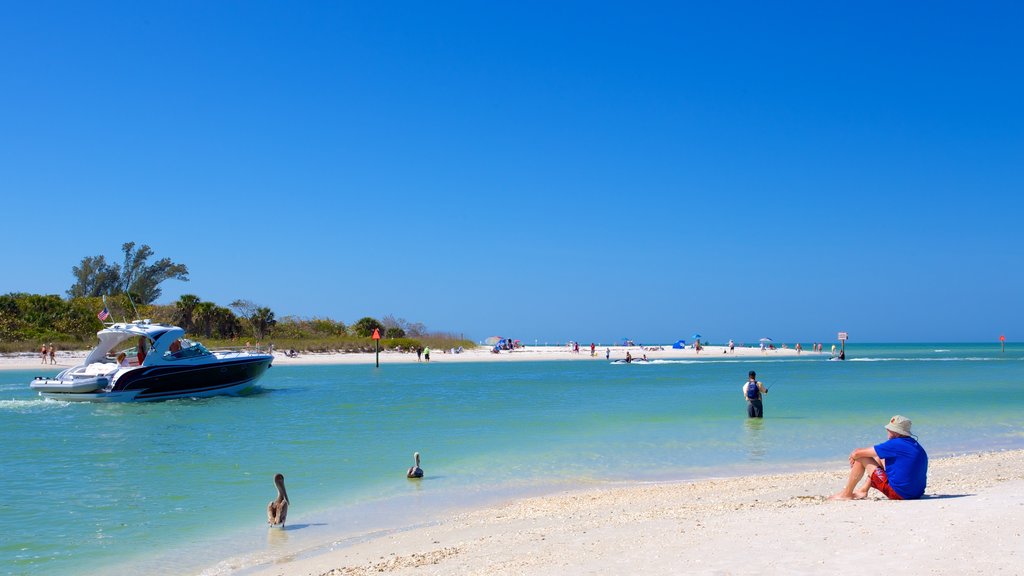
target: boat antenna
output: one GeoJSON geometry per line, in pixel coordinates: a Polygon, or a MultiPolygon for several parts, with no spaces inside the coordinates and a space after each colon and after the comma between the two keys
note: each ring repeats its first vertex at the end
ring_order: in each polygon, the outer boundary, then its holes
{"type": "Polygon", "coordinates": [[[131,303],[133,310],[135,314],[135,319],[137,320],[141,320],[141,318],[136,307],[132,298],[129,291],[125,290],[125,294],[128,298],[130,303],[131,303]]]}

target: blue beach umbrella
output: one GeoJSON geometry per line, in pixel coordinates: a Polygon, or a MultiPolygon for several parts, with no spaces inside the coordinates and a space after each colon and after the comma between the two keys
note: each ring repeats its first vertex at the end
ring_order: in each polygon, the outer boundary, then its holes
{"type": "Polygon", "coordinates": [[[695,333],[693,336],[693,339],[698,339],[702,337],[699,333],[695,333]]]}

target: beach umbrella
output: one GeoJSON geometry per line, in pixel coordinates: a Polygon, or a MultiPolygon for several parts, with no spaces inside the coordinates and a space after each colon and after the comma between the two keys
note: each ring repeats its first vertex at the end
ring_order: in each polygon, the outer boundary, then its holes
{"type": "Polygon", "coordinates": [[[492,346],[497,344],[503,340],[504,338],[500,336],[493,336],[486,339],[484,340],[485,344],[490,345],[492,346]]]}
{"type": "Polygon", "coordinates": [[[765,338],[761,338],[759,341],[762,343],[769,343],[774,341],[770,338],[766,337],[765,338]]]}
{"type": "Polygon", "coordinates": [[[702,337],[699,333],[695,333],[692,337],[694,340],[698,339],[702,337]]]}

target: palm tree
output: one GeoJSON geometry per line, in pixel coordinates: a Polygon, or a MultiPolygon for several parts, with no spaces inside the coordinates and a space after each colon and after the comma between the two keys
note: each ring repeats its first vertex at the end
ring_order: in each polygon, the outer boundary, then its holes
{"type": "Polygon", "coordinates": [[[258,307],[250,319],[254,330],[254,337],[259,341],[265,337],[272,326],[276,324],[275,314],[267,307],[258,307]]]}
{"type": "Polygon", "coordinates": [[[194,322],[194,313],[196,306],[202,302],[198,296],[190,294],[183,294],[175,304],[174,322],[188,333],[191,333],[195,327],[194,322]]]}
{"type": "Polygon", "coordinates": [[[201,331],[206,338],[211,337],[213,323],[215,319],[215,313],[217,306],[211,302],[198,302],[193,309],[193,316],[196,329],[201,331]]]}
{"type": "Polygon", "coordinates": [[[241,325],[238,319],[230,309],[223,307],[217,307],[213,314],[214,318],[213,323],[219,338],[233,338],[241,334],[241,325]]]}

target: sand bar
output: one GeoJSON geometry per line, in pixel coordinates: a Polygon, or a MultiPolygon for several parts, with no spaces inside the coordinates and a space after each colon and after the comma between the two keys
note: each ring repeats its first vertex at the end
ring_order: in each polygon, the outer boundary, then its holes
{"type": "Polygon", "coordinates": [[[1024,450],[932,459],[925,499],[901,502],[879,500],[876,492],[866,501],[834,502],[825,499],[842,485],[846,472],[843,460],[830,470],[668,484],[648,484],[570,492],[520,500],[451,517],[433,525],[383,535],[355,544],[321,550],[302,558],[285,560],[244,573],[265,576],[480,574],[860,574],[878,571],[896,575],[945,574],[1019,574],[1024,557],[1024,450]]]}
{"type": "MultiPolygon", "coordinates": [[[[645,354],[649,360],[720,360],[726,358],[765,359],[784,357],[809,356],[828,358],[829,352],[816,353],[805,350],[798,354],[793,348],[762,351],[758,348],[736,347],[732,353],[722,346],[706,346],[698,353],[690,348],[680,350],[665,346],[641,347],[604,346],[598,348],[596,356],[591,357],[588,348],[575,354],[566,346],[544,346],[492,353],[490,348],[482,346],[456,354],[447,351],[434,349],[431,353],[431,363],[535,361],[560,360],[605,361],[606,349],[612,360],[625,358],[627,350],[635,358],[642,358],[645,354]]],[[[274,350],[274,366],[319,365],[367,365],[376,363],[376,355],[372,353],[300,353],[296,358],[288,357],[282,350],[274,350]]],[[[0,370],[58,370],[79,365],[89,351],[57,351],[55,358],[57,365],[42,364],[38,353],[6,354],[0,355],[0,370]]],[[[416,353],[380,352],[380,363],[417,363],[416,353]]]]}

